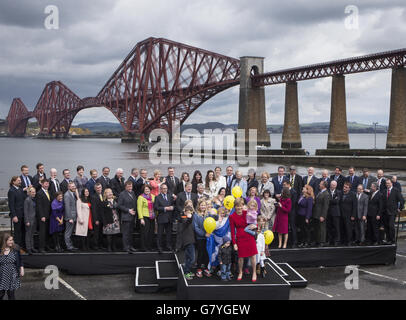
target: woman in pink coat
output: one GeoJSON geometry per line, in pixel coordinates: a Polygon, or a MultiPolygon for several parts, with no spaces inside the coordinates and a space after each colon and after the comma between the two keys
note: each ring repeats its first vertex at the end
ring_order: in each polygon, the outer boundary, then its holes
{"type": "Polygon", "coordinates": [[[281,196],[280,201],[275,204],[276,208],[276,216],[273,228],[273,231],[278,233],[279,244],[278,246],[279,250],[282,246],[282,236],[283,238],[283,246],[284,250],[287,246],[288,236],[288,216],[292,205],[290,197],[291,197],[290,192],[288,188],[283,188],[281,196]]]}

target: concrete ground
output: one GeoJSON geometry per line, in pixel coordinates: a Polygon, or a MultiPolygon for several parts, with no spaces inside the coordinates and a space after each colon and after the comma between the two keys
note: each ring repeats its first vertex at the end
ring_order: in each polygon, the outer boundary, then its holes
{"type": "MultiPolygon", "coordinates": [[[[291,289],[290,300],[362,300],[385,299],[406,299],[406,239],[400,239],[398,245],[397,264],[388,266],[363,266],[359,267],[358,289],[349,290],[345,289],[345,280],[348,275],[344,273],[346,267],[312,268],[300,268],[296,269],[308,280],[307,288],[291,289]]],[[[27,274],[23,279],[22,286],[16,293],[17,299],[42,300],[79,300],[83,299],[92,300],[172,300],[176,299],[176,292],[162,292],[154,294],[139,294],[134,291],[134,275],[83,276],[75,276],[60,274],[59,289],[55,290],[46,290],[44,284],[45,275],[39,270],[26,270],[27,274]]]]}

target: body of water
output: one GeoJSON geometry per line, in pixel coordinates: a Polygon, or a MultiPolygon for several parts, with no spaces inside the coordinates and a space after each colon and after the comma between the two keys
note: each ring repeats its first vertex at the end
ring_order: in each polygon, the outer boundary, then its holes
{"type": "MultiPolygon", "coordinates": [[[[110,166],[112,178],[116,168],[124,168],[126,179],[132,167],[145,168],[149,171],[147,176],[152,176],[152,171],[157,168],[166,175],[168,165],[155,166],[151,163],[147,154],[137,153],[137,146],[133,144],[124,144],[118,139],[85,139],[49,140],[26,138],[0,138],[1,165],[0,170],[0,196],[5,196],[7,192],[9,179],[14,175],[20,175],[20,167],[24,164],[29,166],[31,175],[36,174],[35,165],[39,162],[44,163],[47,176],[52,166],[58,170],[58,178],[62,180],[62,170],[66,168],[71,170],[71,178],[75,178],[76,172],[75,168],[80,164],[85,167],[86,176],[89,176],[89,170],[94,168],[100,172],[103,166],[110,166]]],[[[315,149],[326,148],[327,140],[327,134],[302,134],[303,147],[313,153],[315,149]]],[[[351,147],[369,149],[374,147],[374,134],[352,134],[350,138],[351,147]]],[[[177,177],[184,171],[193,174],[194,170],[199,169],[205,175],[208,169],[213,169],[217,165],[213,162],[208,164],[194,165],[174,164],[177,177]]],[[[258,163],[258,172],[265,170],[271,173],[276,173],[278,164],[258,163]]],[[[280,149],[281,134],[271,134],[272,149],[280,149]]],[[[377,134],[377,148],[385,148],[386,140],[386,134],[377,134]]],[[[298,166],[298,174],[306,175],[306,166],[298,166]]],[[[224,174],[227,163],[220,164],[224,174]]],[[[320,176],[322,168],[316,168],[316,174],[320,176]]]]}

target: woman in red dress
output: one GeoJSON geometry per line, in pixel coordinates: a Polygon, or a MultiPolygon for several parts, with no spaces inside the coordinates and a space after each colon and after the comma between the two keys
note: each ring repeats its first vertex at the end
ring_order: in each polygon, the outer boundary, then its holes
{"type": "Polygon", "coordinates": [[[276,208],[277,208],[275,222],[274,221],[273,231],[278,233],[279,244],[278,246],[279,250],[282,246],[282,236],[283,238],[283,248],[287,248],[288,234],[288,216],[291,209],[292,205],[290,197],[291,197],[290,193],[289,188],[283,188],[281,196],[280,201],[275,204],[276,208]]]}
{"type": "MultiPolygon", "coordinates": [[[[242,279],[243,271],[243,262],[244,258],[251,258],[252,274],[252,281],[256,283],[257,277],[255,268],[256,264],[256,260],[257,250],[255,237],[244,231],[248,224],[246,219],[247,211],[243,210],[244,202],[243,198],[239,198],[235,200],[235,212],[229,217],[232,241],[234,245],[234,249],[238,252],[238,270],[239,272],[237,280],[239,281],[242,279]]],[[[257,227],[254,224],[253,227],[257,227]]]]}

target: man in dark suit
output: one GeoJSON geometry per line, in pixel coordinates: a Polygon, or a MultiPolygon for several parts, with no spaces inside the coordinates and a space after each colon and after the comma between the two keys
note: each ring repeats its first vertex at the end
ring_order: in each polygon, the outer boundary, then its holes
{"type": "Polygon", "coordinates": [[[137,181],[135,185],[135,188],[137,189],[134,190],[135,194],[137,197],[141,195],[143,191],[143,187],[145,184],[149,185],[149,183],[147,179],[147,170],[145,169],[141,169],[140,172],[140,176],[137,181]]]}
{"type": "Polygon", "coordinates": [[[370,190],[370,194],[368,203],[367,224],[367,238],[372,245],[376,245],[379,241],[379,222],[381,219],[383,211],[383,197],[382,193],[378,190],[378,186],[376,182],[371,184],[370,190]]]}
{"type": "Polygon", "coordinates": [[[48,192],[49,186],[49,181],[46,179],[42,179],[42,186],[36,195],[36,206],[37,216],[39,220],[39,253],[45,253],[49,248],[47,244],[48,243],[49,225],[49,220],[51,209],[51,197],[49,191],[48,192]]]}
{"type": "Polygon", "coordinates": [[[387,187],[386,186],[386,178],[384,177],[384,173],[382,169],[378,169],[380,170],[377,170],[377,183],[379,191],[383,194],[385,193],[387,187]]]}
{"type": "Polygon", "coordinates": [[[166,178],[165,182],[168,188],[168,193],[175,194],[177,193],[177,187],[179,183],[179,178],[175,177],[175,170],[173,167],[169,167],[168,170],[168,175],[166,178]]]}
{"type": "Polygon", "coordinates": [[[303,177],[303,185],[310,185],[313,189],[315,196],[318,192],[318,179],[314,174],[314,169],[313,167],[309,167],[308,170],[308,175],[303,177]]]}
{"type": "Polygon", "coordinates": [[[341,214],[339,205],[341,200],[342,195],[341,191],[337,189],[338,184],[336,180],[331,180],[330,187],[328,191],[330,196],[329,208],[327,218],[327,231],[329,242],[335,246],[338,246],[340,242],[340,218],[341,214]]]}
{"type": "Polygon", "coordinates": [[[60,189],[64,194],[68,191],[68,187],[69,183],[73,180],[70,179],[70,171],[68,169],[64,169],[62,173],[64,178],[62,182],[60,184],[60,189]]]}
{"type": "Polygon", "coordinates": [[[355,193],[351,191],[351,182],[346,181],[343,188],[343,192],[340,204],[341,214],[343,221],[346,240],[346,245],[352,245],[352,239],[355,221],[357,214],[357,199],[355,193]]]}
{"type": "Polygon", "coordinates": [[[401,193],[398,189],[394,188],[391,180],[387,178],[386,183],[387,188],[385,194],[383,195],[384,211],[383,215],[386,235],[386,244],[393,244],[395,241],[395,219],[396,217],[404,207],[404,200],[401,193]]]}
{"type": "Polygon", "coordinates": [[[290,190],[291,198],[291,209],[289,213],[288,214],[288,223],[291,234],[288,239],[291,239],[291,244],[292,248],[296,248],[297,246],[297,237],[296,218],[296,214],[298,199],[298,194],[294,188],[291,185],[289,180],[287,180],[283,182],[283,188],[287,188],[290,190]]]}
{"type": "Polygon", "coordinates": [[[392,176],[391,180],[394,188],[398,189],[402,194],[402,188],[401,184],[397,181],[397,176],[392,176]]]}
{"type": "Polygon", "coordinates": [[[369,170],[365,168],[364,170],[363,168],[363,174],[360,178],[360,180],[364,190],[364,193],[368,195],[370,194],[370,190],[371,184],[377,181],[375,177],[370,176],[369,170]]]}
{"type": "Polygon", "coordinates": [[[133,190],[135,193],[136,187],[136,183],[139,178],[139,170],[137,168],[133,168],[131,171],[131,173],[127,181],[131,182],[133,185],[133,190]]]}
{"type": "Polygon", "coordinates": [[[327,188],[328,184],[325,180],[319,182],[319,189],[320,191],[316,197],[315,204],[312,217],[315,223],[315,235],[316,245],[325,246],[326,240],[326,221],[329,208],[329,203],[330,197],[327,188]]]}
{"type": "Polygon", "coordinates": [[[328,172],[329,174],[328,169],[327,171],[326,169],[322,171],[322,176],[319,180],[319,184],[321,181],[325,181],[327,184],[327,189],[331,188],[330,187],[331,179],[329,177],[328,172]]]}
{"type": "Polygon", "coordinates": [[[99,250],[99,248],[103,248],[103,235],[102,231],[103,227],[102,221],[102,217],[104,209],[103,202],[102,186],[100,183],[96,183],[95,188],[94,186],[95,192],[91,197],[91,210],[92,214],[93,232],[93,250],[99,250]]]}
{"type": "Polygon", "coordinates": [[[8,192],[8,204],[10,212],[9,215],[13,223],[14,233],[14,237],[15,243],[19,245],[21,248],[25,248],[25,244],[24,237],[25,233],[24,222],[24,203],[26,195],[21,187],[21,177],[13,176],[10,182],[10,188],[8,192]]]}
{"type": "Polygon", "coordinates": [[[110,182],[110,186],[112,190],[115,197],[118,198],[120,195],[125,189],[125,183],[123,175],[123,169],[119,168],[116,170],[116,174],[115,176],[110,182]]]}
{"type": "Polygon", "coordinates": [[[108,167],[104,167],[102,170],[102,174],[96,181],[96,182],[101,184],[102,186],[102,191],[104,192],[105,189],[110,188],[111,188],[110,184],[110,180],[109,176],[110,172],[110,168],[108,167]]]}
{"type": "Polygon", "coordinates": [[[231,191],[232,185],[233,180],[236,178],[234,174],[233,173],[233,168],[232,166],[228,166],[226,169],[226,175],[224,176],[226,179],[226,195],[231,195],[231,191]]]}
{"type": "Polygon", "coordinates": [[[46,176],[44,166],[41,162],[36,165],[37,173],[34,177],[33,175],[32,184],[36,189],[38,192],[41,188],[42,187],[40,183],[42,179],[47,179],[46,176]]]}
{"type": "MultiPolygon", "coordinates": [[[[182,192],[177,195],[175,211],[175,216],[178,223],[179,224],[180,217],[182,214],[186,200],[192,200],[193,204],[193,206],[196,210],[197,206],[197,195],[194,193],[192,193],[192,185],[189,181],[185,186],[185,191],[182,192]]],[[[181,236],[178,231],[177,233],[176,242],[176,250],[180,250],[181,248],[181,236]]]]}
{"type": "Polygon", "coordinates": [[[295,166],[290,166],[290,173],[287,177],[290,182],[291,187],[295,190],[298,195],[300,195],[302,194],[303,184],[303,178],[299,175],[297,175],[296,168],[295,166]]]}
{"type": "Polygon", "coordinates": [[[349,174],[346,178],[346,181],[351,183],[351,191],[356,193],[358,185],[361,184],[362,184],[361,179],[357,176],[355,174],[355,169],[354,167],[350,167],[349,170],[349,174]]]}
{"type": "Polygon", "coordinates": [[[335,174],[330,176],[330,180],[332,181],[333,180],[337,182],[337,188],[335,188],[339,191],[342,191],[344,186],[345,178],[342,174],[342,168],[340,167],[336,167],[335,170],[335,174]]]}
{"type": "Polygon", "coordinates": [[[22,166],[21,167],[21,174],[20,179],[21,177],[21,187],[23,190],[26,195],[27,193],[27,191],[30,186],[32,186],[32,182],[33,178],[29,175],[29,170],[28,166],[24,165],[22,166]]]}
{"type": "Polygon", "coordinates": [[[51,203],[55,198],[55,196],[57,192],[61,191],[60,187],[60,183],[58,179],[57,178],[57,170],[54,168],[53,167],[50,171],[49,188],[49,192],[51,199],[51,203]]]}
{"type": "Polygon", "coordinates": [[[133,239],[132,235],[135,222],[135,216],[136,212],[137,202],[135,194],[132,189],[132,182],[125,182],[125,190],[120,193],[118,200],[118,207],[121,212],[121,223],[122,233],[123,249],[131,254],[137,251],[133,246],[133,239]]]}
{"type": "Polygon", "coordinates": [[[90,177],[85,186],[89,191],[91,197],[93,194],[94,196],[95,190],[94,188],[97,182],[97,178],[98,174],[97,170],[93,169],[91,170],[90,171],[90,177]]]}
{"type": "Polygon", "coordinates": [[[175,200],[172,193],[168,193],[168,186],[165,184],[161,184],[160,189],[160,194],[155,197],[154,205],[154,209],[158,215],[156,219],[158,224],[157,247],[159,253],[162,253],[163,246],[162,245],[162,240],[164,231],[166,235],[166,244],[167,250],[172,251],[171,235],[172,231],[172,215],[174,210],[175,200]]]}
{"type": "Polygon", "coordinates": [[[278,169],[278,174],[277,176],[272,178],[272,183],[274,184],[274,188],[275,196],[276,198],[280,197],[283,187],[283,182],[288,181],[290,180],[285,176],[285,169],[283,166],[279,166],[278,169]]]}

